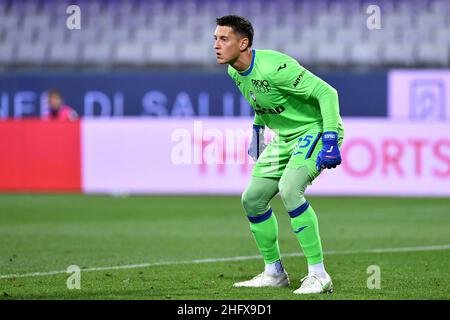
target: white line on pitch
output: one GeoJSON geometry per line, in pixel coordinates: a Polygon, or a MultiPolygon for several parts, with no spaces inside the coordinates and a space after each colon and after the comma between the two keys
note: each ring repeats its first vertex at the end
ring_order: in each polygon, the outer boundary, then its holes
{"type": "MultiPolygon", "coordinates": [[[[261,255],[253,255],[251,256],[243,256],[231,257],[217,258],[199,259],[179,261],[164,261],[151,263],[133,264],[117,266],[96,267],[81,269],[84,272],[101,271],[127,269],[142,268],[156,266],[188,264],[215,263],[216,262],[226,262],[261,259],[261,255]]],[[[407,252],[427,251],[444,250],[450,249],[450,244],[444,245],[423,246],[411,247],[387,248],[354,250],[347,250],[325,251],[323,255],[342,255],[349,254],[372,253],[384,253],[407,252]]],[[[25,277],[29,277],[46,276],[66,273],[66,270],[59,271],[39,272],[19,274],[0,275],[0,279],[18,278],[25,277]]],[[[301,253],[289,253],[281,255],[284,257],[290,257],[305,256],[301,253]]]]}

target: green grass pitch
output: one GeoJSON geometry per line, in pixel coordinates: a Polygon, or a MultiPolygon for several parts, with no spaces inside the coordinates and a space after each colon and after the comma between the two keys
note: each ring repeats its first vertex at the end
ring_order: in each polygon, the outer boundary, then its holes
{"type": "Polygon", "coordinates": [[[0,299],[277,299],[450,299],[450,199],[337,197],[308,197],[318,215],[326,265],[335,285],[335,293],[324,295],[299,296],[292,294],[307,271],[305,257],[291,255],[301,252],[289,224],[289,218],[278,197],[271,202],[278,219],[280,242],[284,265],[290,276],[291,284],[290,288],[267,288],[261,289],[233,288],[231,284],[254,276],[263,270],[262,259],[251,258],[240,260],[234,257],[254,256],[258,253],[238,196],[144,196],[122,197],[71,195],[0,195],[0,299]],[[70,274],[14,276],[30,273],[66,270],[69,265],[81,266],[81,290],[69,290],[65,284],[70,274]],[[367,280],[371,276],[366,269],[371,265],[378,265],[381,271],[381,289],[368,289],[367,280]],[[133,267],[128,265],[167,262],[163,265],[133,267]],[[106,267],[93,271],[83,271],[84,268],[106,267]],[[428,246],[444,246],[433,250],[427,250],[428,246]],[[199,259],[213,259],[209,261],[192,262],[199,259]],[[126,266],[120,270],[107,267],[126,266]],[[408,251],[396,248],[413,248],[408,251]],[[380,252],[370,251],[385,248],[380,252]]]}

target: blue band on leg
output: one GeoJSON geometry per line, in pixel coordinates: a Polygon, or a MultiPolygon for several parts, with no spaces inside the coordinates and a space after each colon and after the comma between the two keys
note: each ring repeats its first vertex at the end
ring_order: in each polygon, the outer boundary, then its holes
{"type": "Polygon", "coordinates": [[[300,206],[294,210],[287,213],[289,214],[291,218],[294,218],[300,215],[304,212],[309,208],[309,204],[308,201],[304,201],[306,202],[304,203],[300,206]]]}
{"type": "Polygon", "coordinates": [[[261,215],[253,216],[248,216],[249,221],[252,223],[259,223],[264,221],[268,219],[269,219],[272,214],[272,209],[270,208],[267,212],[261,215]]]}

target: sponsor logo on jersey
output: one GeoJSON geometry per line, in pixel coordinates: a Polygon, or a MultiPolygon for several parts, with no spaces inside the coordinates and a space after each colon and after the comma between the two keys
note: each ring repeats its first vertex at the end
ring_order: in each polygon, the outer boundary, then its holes
{"type": "Polygon", "coordinates": [[[285,68],[286,68],[286,64],[281,65],[283,66],[280,65],[277,70],[277,72],[285,68]]]}
{"type": "Polygon", "coordinates": [[[298,83],[299,84],[305,73],[305,70],[303,70],[298,76],[294,82],[293,85],[293,87],[297,87],[298,83]]]}
{"type": "Polygon", "coordinates": [[[254,88],[256,92],[266,93],[271,91],[269,90],[271,89],[268,81],[266,80],[262,80],[252,79],[251,81],[254,88]]]}
{"type": "Polygon", "coordinates": [[[255,113],[259,115],[264,114],[272,114],[277,115],[282,113],[285,109],[285,107],[281,105],[274,108],[266,108],[262,107],[258,104],[256,104],[255,113]]]}

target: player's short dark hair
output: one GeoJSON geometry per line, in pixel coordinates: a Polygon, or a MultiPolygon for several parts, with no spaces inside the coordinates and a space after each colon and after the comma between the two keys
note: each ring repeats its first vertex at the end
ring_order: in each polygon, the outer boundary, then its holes
{"type": "Polygon", "coordinates": [[[219,26],[227,26],[232,28],[234,32],[239,34],[249,39],[249,43],[248,47],[251,47],[252,45],[254,34],[254,30],[252,25],[250,21],[243,17],[235,15],[227,15],[222,17],[216,18],[216,24],[219,26]]]}
{"type": "Polygon", "coordinates": [[[47,93],[48,96],[57,96],[61,98],[62,98],[62,94],[61,93],[58,89],[54,88],[52,88],[48,90],[47,93]]]}

